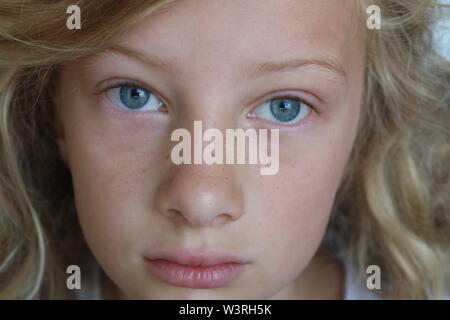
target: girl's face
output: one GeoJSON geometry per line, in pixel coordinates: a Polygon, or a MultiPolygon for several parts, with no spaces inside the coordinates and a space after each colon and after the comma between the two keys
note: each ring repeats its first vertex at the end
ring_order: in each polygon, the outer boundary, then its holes
{"type": "Polygon", "coordinates": [[[61,75],[59,113],[59,148],[72,173],[76,206],[83,233],[94,255],[122,297],[142,299],[260,299],[282,297],[307,297],[305,290],[312,290],[310,281],[324,276],[308,270],[324,235],[335,195],[356,135],[361,106],[364,74],[364,42],[354,1],[256,0],[200,1],[178,1],[166,11],[158,12],[127,30],[105,52],[66,64],[61,75]],[[279,169],[276,175],[260,175],[260,165],[174,164],[171,158],[172,148],[179,142],[171,141],[171,133],[177,128],[187,128],[194,137],[193,120],[201,120],[203,128],[232,129],[279,129],[279,169]],[[240,272],[224,284],[219,281],[207,288],[185,274],[184,284],[174,283],[155,275],[148,258],[161,258],[166,252],[189,259],[193,254],[227,254],[243,263],[239,268],[240,272]],[[289,123],[269,106],[281,97],[295,119],[289,123]]]}

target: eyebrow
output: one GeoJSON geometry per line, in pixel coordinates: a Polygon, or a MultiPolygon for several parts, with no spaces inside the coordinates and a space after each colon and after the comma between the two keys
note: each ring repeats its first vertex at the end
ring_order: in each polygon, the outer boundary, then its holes
{"type": "Polygon", "coordinates": [[[172,66],[169,62],[162,59],[157,56],[150,53],[143,53],[137,50],[130,48],[118,45],[114,45],[106,48],[102,51],[105,52],[112,51],[132,58],[137,60],[156,69],[158,69],[170,71],[174,71],[172,66]]]}
{"type": "Polygon", "coordinates": [[[289,71],[293,71],[305,66],[318,66],[332,72],[342,79],[346,79],[347,75],[345,70],[340,63],[337,62],[337,60],[331,58],[311,59],[305,59],[302,58],[298,59],[294,59],[278,62],[270,62],[256,63],[252,65],[246,70],[245,74],[250,78],[254,78],[269,74],[289,71]]]}
{"type": "MultiPolygon", "coordinates": [[[[255,78],[270,74],[296,70],[305,66],[318,66],[332,72],[340,78],[345,79],[347,78],[347,74],[343,66],[335,59],[331,57],[322,57],[324,58],[308,59],[301,58],[299,59],[293,59],[277,62],[256,62],[246,67],[243,72],[244,75],[249,78],[255,78]]],[[[156,69],[164,70],[173,73],[176,71],[173,66],[169,61],[164,60],[157,56],[150,53],[144,53],[131,48],[118,45],[114,45],[106,48],[104,51],[110,51],[117,52],[137,60],[156,69]]]]}

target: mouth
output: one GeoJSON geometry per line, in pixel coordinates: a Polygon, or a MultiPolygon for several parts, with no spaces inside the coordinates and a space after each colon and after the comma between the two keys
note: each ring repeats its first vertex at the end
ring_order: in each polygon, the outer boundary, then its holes
{"type": "Polygon", "coordinates": [[[183,249],[178,249],[174,250],[161,252],[145,257],[145,261],[150,272],[161,280],[169,284],[181,287],[190,288],[209,289],[222,287],[236,280],[243,272],[248,262],[238,257],[225,253],[210,250],[208,251],[191,251],[183,249]]]}

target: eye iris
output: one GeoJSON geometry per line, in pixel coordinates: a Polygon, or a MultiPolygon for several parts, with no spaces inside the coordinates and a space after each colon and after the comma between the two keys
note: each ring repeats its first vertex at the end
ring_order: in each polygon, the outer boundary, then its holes
{"type": "Polygon", "coordinates": [[[271,112],[274,117],[279,121],[287,122],[292,120],[300,113],[301,102],[298,100],[286,98],[280,99],[273,99],[270,105],[271,112]]]}
{"type": "Polygon", "coordinates": [[[137,87],[131,86],[123,86],[120,90],[120,96],[122,103],[129,108],[133,109],[137,109],[143,107],[148,101],[150,97],[150,93],[147,91],[143,89],[137,87]]]}

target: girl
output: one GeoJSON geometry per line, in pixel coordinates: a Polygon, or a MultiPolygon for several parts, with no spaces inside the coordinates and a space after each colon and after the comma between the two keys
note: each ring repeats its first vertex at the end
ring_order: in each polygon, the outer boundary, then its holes
{"type": "Polygon", "coordinates": [[[434,51],[431,32],[440,5],[424,0],[322,1],[290,0],[76,1],[72,12],[65,1],[1,1],[0,11],[0,297],[37,299],[70,298],[138,299],[347,299],[351,298],[440,299],[445,295],[449,237],[450,171],[449,63],[434,51]],[[175,142],[170,137],[180,127],[192,132],[194,121],[201,121],[204,129],[278,129],[279,169],[275,175],[260,175],[259,164],[175,164],[171,157],[175,142]],[[69,279],[66,270],[81,270],[81,289],[69,279]]]}

